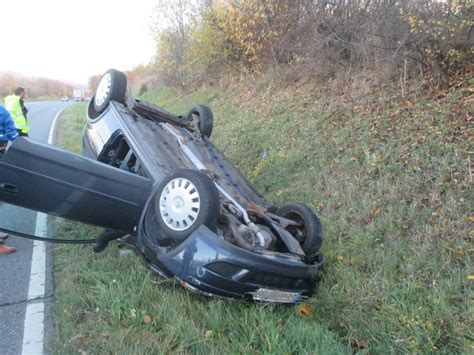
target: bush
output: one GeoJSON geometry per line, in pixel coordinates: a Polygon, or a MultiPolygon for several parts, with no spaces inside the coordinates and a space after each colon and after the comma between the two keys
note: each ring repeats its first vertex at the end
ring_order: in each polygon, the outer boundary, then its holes
{"type": "Polygon", "coordinates": [[[436,76],[439,86],[445,87],[449,86],[450,69],[458,63],[462,62],[472,54],[472,47],[474,43],[472,39],[472,7],[466,10],[463,6],[458,6],[456,11],[454,12],[444,3],[423,2],[418,6],[413,6],[408,8],[405,13],[401,8],[401,13],[404,18],[408,20],[410,31],[409,39],[406,44],[409,51],[421,62],[432,70],[436,76]]]}
{"type": "MultiPolygon", "coordinates": [[[[352,73],[379,68],[383,78],[402,76],[404,81],[411,74],[423,74],[428,70],[435,75],[440,86],[447,86],[455,64],[462,64],[472,56],[472,44],[473,7],[452,6],[433,0],[409,1],[334,1],[330,3],[322,1],[294,0],[290,2],[265,0],[239,0],[217,1],[201,1],[197,7],[184,11],[186,17],[180,11],[164,12],[176,17],[165,30],[161,29],[157,34],[158,44],[157,61],[163,81],[184,88],[193,86],[200,82],[218,79],[222,72],[230,68],[251,72],[260,72],[272,66],[286,65],[295,69],[301,79],[311,75],[319,75],[325,78],[348,72],[352,73]]],[[[183,7],[183,0],[179,0],[172,6],[183,7]]]]}

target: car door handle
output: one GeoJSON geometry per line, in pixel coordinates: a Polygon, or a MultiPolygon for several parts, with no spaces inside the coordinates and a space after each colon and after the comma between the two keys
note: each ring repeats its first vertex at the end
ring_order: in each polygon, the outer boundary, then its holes
{"type": "Polygon", "coordinates": [[[18,193],[19,191],[18,187],[16,185],[7,183],[3,183],[1,184],[0,185],[0,189],[4,190],[6,192],[14,194],[18,193]]]}

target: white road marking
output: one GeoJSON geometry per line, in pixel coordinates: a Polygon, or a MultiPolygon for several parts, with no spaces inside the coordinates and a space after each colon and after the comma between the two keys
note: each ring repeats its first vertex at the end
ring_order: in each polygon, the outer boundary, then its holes
{"type": "MultiPolygon", "coordinates": [[[[28,301],[33,300],[39,297],[44,297],[45,293],[46,258],[45,247],[44,242],[38,241],[34,241],[30,278],[28,294],[28,301]]],[[[35,235],[41,237],[47,237],[47,215],[43,213],[37,213],[35,232],[35,235]]]]}
{"type": "Polygon", "coordinates": [[[53,144],[55,130],[56,130],[57,121],[60,115],[64,110],[67,107],[65,107],[58,112],[53,120],[52,124],[50,128],[48,139],[48,144],[53,144]]]}
{"type": "Polygon", "coordinates": [[[22,350],[22,354],[27,355],[31,355],[35,354],[42,355],[44,351],[44,302],[38,302],[29,304],[26,310],[25,320],[23,341],[22,350]]]}
{"type": "MultiPolygon", "coordinates": [[[[30,279],[28,293],[28,299],[30,302],[27,306],[25,315],[22,350],[22,355],[42,355],[44,352],[44,301],[32,302],[31,301],[45,296],[46,262],[46,251],[44,242],[40,241],[34,241],[31,266],[30,279]]],[[[36,220],[35,233],[36,236],[47,237],[47,215],[38,211],[36,220]]],[[[48,139],[48,144],[52,144],[58,118],[62,112],[67,107],[63,107],[56,115],[50,128],[48,139]]]]}

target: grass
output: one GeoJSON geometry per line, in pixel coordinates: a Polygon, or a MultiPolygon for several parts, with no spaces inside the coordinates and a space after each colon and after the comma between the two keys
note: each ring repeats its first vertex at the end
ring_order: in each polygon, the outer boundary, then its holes
{"type": "MultiPolygon", "coordinates": [[[[257,82],[250,85],[231,85],[224,89],[202,89],[190,95],[180,96],[166,88],[146,93],[142,99],[157,103],[173,112],[184,114],[194,102],[212,106],[215,116],[214,142],[251,180],[272,203],[280,205],[291,199],[308,203],[321,215],[326,237],[323,250],[327,263],[315,296],[306,304],[293,307],[211,299],[191,294],[173,283],[158,278],[146,268],[139,256],[123,257],[116,243],[101,254],[93,254],[90,247],[60,247],[56,249],[56,353],[71,353],[80,350],[92,353],[165,353],[169,352],[226,353],[347,353],[354,351],[373,353],[427,353],[436,352],[469,353],[473,351],[472,281],[468,279],[471,266],[472,241],[469,145],[469,122],[472,111],[472,95],[462,89],[452,90],[434,98],[413,93],[403,98],[390,91],[367,87],[341,91],[336,85],[281,88],[257,82]]],[[[59,127],[59,136],[68,138],[60,144],[71,150],[78,150],[85,109],[77,105],[66,112],[59,127]]],[[[96,230],[63,223],[57,226],[58,236],[74,234],[90,238],[96,230]]]]}

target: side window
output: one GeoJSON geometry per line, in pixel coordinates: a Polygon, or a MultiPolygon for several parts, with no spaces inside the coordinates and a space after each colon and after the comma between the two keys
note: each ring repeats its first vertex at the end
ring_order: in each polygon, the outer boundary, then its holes
{"type": "Polygon", "coordinates": [[[134,153],[130,148],[128,143],[121,132],[117,130],[106,144],[99,157],[98,160],[109,165],[116,167],[129,172],[141,175],[141,170],[140,164],[134,153]]]}

